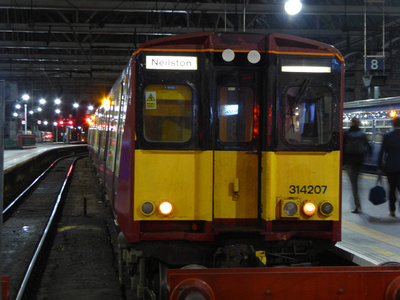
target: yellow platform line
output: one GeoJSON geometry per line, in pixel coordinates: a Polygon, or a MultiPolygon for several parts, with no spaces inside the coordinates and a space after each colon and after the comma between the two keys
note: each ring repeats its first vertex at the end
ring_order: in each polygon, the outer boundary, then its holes
{"type": "Polygon", "coordinates": [[[400,248],[400,238],[395,237],[369,228],[349,221],[345,220],[342,219],[342,227],[346,229],[363,235],[388,244],[398,248],[400,248]]]}
{"type": "MultiPolygon", "coordinates": [[[[361,173],[360,176],[360,177],[364,178],[377,180],[378,179],[378,175],[369,174],[365,173],[361,173]]],[[[387,179],[386,175],[383,175],[381,176],[382,182],[386,182],[387,180],[387,179]]]]}

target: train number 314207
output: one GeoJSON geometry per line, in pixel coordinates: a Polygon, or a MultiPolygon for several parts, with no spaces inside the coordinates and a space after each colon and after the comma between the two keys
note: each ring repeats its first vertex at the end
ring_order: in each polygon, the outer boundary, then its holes
{"type": "Polygon", "coordinates": [[[308,194],[326,194],[327,190],[327,186],[325,185],[302,185],[304,186],[296,185],[290,185],[289,189],[289,193],[292,194],[301,194],[299,193],[308,194]]]}

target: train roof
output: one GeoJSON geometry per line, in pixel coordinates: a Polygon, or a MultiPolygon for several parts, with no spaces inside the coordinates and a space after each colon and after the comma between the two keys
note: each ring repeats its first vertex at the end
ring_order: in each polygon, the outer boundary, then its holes
{"type": "Polygon", "coordinates": [[[274,33],[260,34],[237,32],[222,32],[218,33],[212,32],[197,32],[177,35],[161,38],[149,41],[142,44],[138,47],[134,54],[137,54],[142,51],[153,50],[169,50],[190,49],[200,51],[206,49],[225,49],[230,47],[235,44],[236,49],[245,50],[250,50],[246,48],[240,49],[241,47],[245,47],[249,44],[254,44],[264,46],[267,39],[269,40],[269,52],[279,51],[277,52],[303,53],[307,51],[314,54],[320,54],[336,56],[339,60],[344,61],[342,54],[336,48],[331,45],[305,38],[281,33],[274,33]]]}

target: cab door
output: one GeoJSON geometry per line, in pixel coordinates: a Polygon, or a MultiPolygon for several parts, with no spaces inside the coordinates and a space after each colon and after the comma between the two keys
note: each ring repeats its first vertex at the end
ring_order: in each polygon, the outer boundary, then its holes
{"type": "Polygon", "coordinates": [[[215,142],[213,167],[214,171],[213,188],[214,218],[215,224],[255,224],[258,214],[258,158],[259,152],[257,148],[258,142],[258,96],[257,85],[258,75],[256,71],[235,71],[223,69],[216,72],[215,80],[214,115],[214,138],[215,142]]]}

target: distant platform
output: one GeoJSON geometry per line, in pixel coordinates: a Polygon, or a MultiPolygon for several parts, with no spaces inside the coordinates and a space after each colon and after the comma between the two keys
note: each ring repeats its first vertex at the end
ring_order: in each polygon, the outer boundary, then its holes
{"type": "Polygon", "coordinates": [[[55,143],[38,143],[34,147],[23,149],[4,150],[4,165],[3,170],[7,170],[32,158],[50,150],[58,148],[63,148],[81,146],[83,145],[78,143],[77,144],[55,143]]]}

